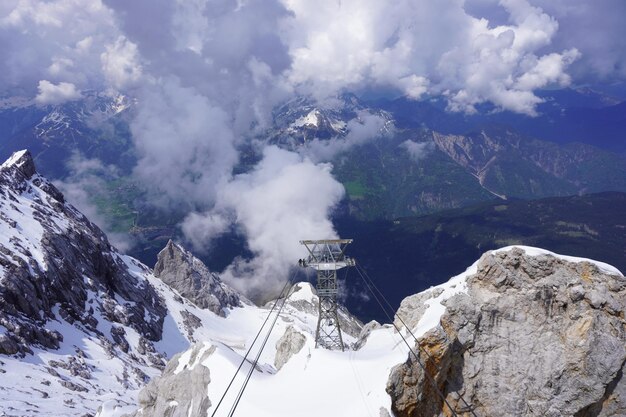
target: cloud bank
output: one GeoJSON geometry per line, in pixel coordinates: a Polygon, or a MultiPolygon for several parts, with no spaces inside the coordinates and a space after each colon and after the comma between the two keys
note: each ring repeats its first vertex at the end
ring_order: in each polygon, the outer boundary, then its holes
{"type": "Polygon", "coordinates": [[[306,250],[299,244],[299,240],[332,238],[337,237],[328,215],[344,195],[344,187],[332,177],[330,164],[316,163],[296,153],[270,146],[264,149],[262,161],[250,172],[238,175],[220,187],[218,193],[220,197],[214,208],[202,214],[192,213],[184,220],[183,229],[189,231],[195,243],[206,244],[203,238],[211,239],[227,229],[231,218],[237,223],[248,238],[248,245],[255,257],[251,260],[238,259],[225,271],[224,276],[232,285],[258,298],[279,289],[289,268],[295,265],[296,260],[305,256],[306,250]]]}
{"type": "Polygon", "coordinates": [[[35,101],[39,104],[46,105],[51,104],[55,105],[64,103],[64,102],[77,100],[81,98],[81,94],[73,83],[61,82],[57,85],[54,84],[46,80],[41,80],[38,85],[38,94],[35,98],[35,101]]]}

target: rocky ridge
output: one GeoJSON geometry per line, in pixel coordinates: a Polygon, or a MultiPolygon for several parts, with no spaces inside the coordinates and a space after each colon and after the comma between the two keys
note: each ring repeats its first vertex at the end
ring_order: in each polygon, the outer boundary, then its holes
{"type": "MultiPolygon", "coordinates": [[[[617,270],[589,262],[577,262],[530,248],[514,248],[509,250],[488,252],[477,263],[475,272],[467,278],[467,291],[444,300],[445,309],[439,325],[420,337],[416,345],[427,374],[412,357],[392,370],[387,389],[393,400],[393,410],[396,416],[442,416],[451,414],[449,407],[437,395],[432,379],[457,415],[470,416],[470,410],[479,416],[509,415],[514,416],[618,416],[626,414],[626,381],[623,376],[626,359],[626,280],[617,270]]],[[[404,300],[397,314],[411,328],[423,318],[423,304],[438,296],[436,289],[404,300]]]]}
{"type": "Polygon", "coordinates": [[[35,345],[47,348],[58,348],[63,336],[45,329],[44,324],[56,315],[71,323],[78,322],[88,330],[97,331],[97,321],[93,321],[93,299],[97,298],[104,317],[111,322],[128,325],[149,341],[161,339],[163,320],[167,311],[154,289],[145,282],[132,277],[123,261],[98,228],[64,200],[63,195],[47,180],[36,173],[34,163],[28,151],[16,153],[0,170],[0,207],[3,229],[7,229],[0,243],[0,271],[2,278],[0,289],[0,324],[8,330],[2,336],[5,348],[0,354],[32,353],[30,347],[35,345]]]}
{"type": "MultiPolygon", "coordinates": [[[[0,415],[92,415],[105,400],[112,399],[114,407],[130,402],[137,390],[165,367],[167,359],[199,339],[205,340],[210,337],[204,329],[223,319],[209,309],[194,303],[153,275],[149,268],[135,260],[117,252],[100,229],[73,207],[49,181],[37,173],[32,157],[28,151],[19,151],[0,166],[0,374],[18,375],[22,378],[0,378],[0,415]]],[[[214,289],[218,297],[228,296],[220,311],[240,305],[238,294],[208,272],[207,268],[180,247],[176,246],[188,262],[184,270],[188,277],[178,276],[179,280],[195,280],[205,291],[204,296],[210,300],[210,289],[214,289]]],[[[160,271],[170,271],[177,259],[160,259],[160,271]]]]}
{"type": "Polygon", "coordinates": [[[240,295],[235,291],[223,283],[217,274],[213,273],[199,260],[181,246],[169,240],[165,248],[159,253],[153,274],[184,297],[196,304],[199,308],[208,309],[218,315],[224,316],[224,309],[241,306],[240,295]]]}

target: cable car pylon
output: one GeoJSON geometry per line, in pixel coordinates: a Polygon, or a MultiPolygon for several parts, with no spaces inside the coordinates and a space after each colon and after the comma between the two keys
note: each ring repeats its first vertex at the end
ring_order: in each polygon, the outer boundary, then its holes
{"type": "Polygon", "coordinates": [[[307,258],[299,260],[299,266],[312,268],[317,271],[317,282],[316,289],[319,300],[318,319],[315,338],[317,347],[321,346],[328,349],[339,349],[344,351],[345,347],[343,342],[339,320],[337,312],[338,307],[337,300],[338,289],[337,276],[337,270],[355,265],[355,261],[345,255],[346,246],[351,243],[353,239],[332,239],[330,240],[304,240],[299,242],[307,248],[309,254],[307,258]]]}

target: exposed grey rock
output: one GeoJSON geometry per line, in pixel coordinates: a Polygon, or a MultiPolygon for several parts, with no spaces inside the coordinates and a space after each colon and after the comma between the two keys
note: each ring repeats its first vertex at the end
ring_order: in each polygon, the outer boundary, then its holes
{"type": "Polygon", "coordinates": [[[69,371],[72,376],[78,376],[84,379],[91,379],[91,370],[86,364],[84,360],[80,357],[76,356],[72,356],[67,361],[60,361],[52,360],[48,361],[48,366],[55,368],[60,368],[69,371]]]}
{"type": "Polygon", "coordinates": [[[128,342],[125,337],[126,332],[123,327],[116,326],[112,326],[110,332],[113,340],[120,348],[123,352],[127,353],[130,347],[128,342]]]}
{"type": "Polygon", "coordinates": [[[305,335],[295,330],[293,326],[289,326],[281,338],[276,342],[276,353],[274,363],[276,369],[280,370],[284,364],[286,364],[292,356],[300,352],[306,341],[305,335]]]}
{"type": "Polygon", "coordinates": [[[83,386],[79,384],[70,381],[62,380],[61,379],[60,384],[63,386],[73,391],[80,392],[88,392],[89,390],[83,386]]]}
{"type": "Polygon", "coordinates": [[[224,308],[240,306],[241,301],[238,293],[223,283],[217,275],[210,272],[206,266],[198,259],[179,245],[170,240],[162,251],[158,255],[158,259],[154,269],[154,275],[173,288],[182,296],[191,301],[199,307],[208,309],[219,315],[224,316],[224,308]]]}
{"type": "Polygon", "coordinates": [[[202,324],[201,320],[198,317],[186,310],[182,310],[181,314],[183,318],[183,325],[185,329],[190,340],[195,341],[194,334],[195,329],[199,328],[202,324]]]}
{"type": "Polygon", "coordinates": [[[165,416],[172,417],[205,416],[211,404],[207,394],[207,386],[211,381],[209,369],[201,364],[207,357],[214,353],[215,347],[207,348],[203,343],[192,345],[191,354],[186,366],[177,373],[176,371],[180,364],[179,361],[184,360],[186,353],[177,354],[170,360],[161,377],[152,380],[140,393],[138,398],[141,410],[132,415],[136,417],[160,417],[165,416]]]}
{"type": "Polygon", "coordinates": [[[426,366],[427,376],[413,358],[393,369],[387,387],[396,417],[451,415],[433,389],[433,379],[458,415],[470,415],[459,395],[474,408],[478,416],[506,415],[511,416],[623,416],[626,409],[623,370],[626,359],[626,281],[623,276],[605,274],[589,262],[572,263],[550,256],[527,256],[520,248],[506,252],[485,254],[479,261],[477,273],[467,279],[468,293],[454,296],[447,301],[441,325],[419,339],[420,362],[426,366]]]}
{"type": "Polygon", "coordinates": [[[359,333],[358,339],[354,344],[353,349],[357,350],[364,346],[368,338],[372,331],[383,327],[381,324],[373,320],[364,325],[362,329],[360,335],[359,333]]]}
{"type": "Polygon", "coordinates": [[[0,354],[4,354],[9,355],[15,354],[19,352],[19,346],[17,342],[9,336],[5,334],[0,334],[0,354]]]}
{"type": "Polygon", "coordinates": [[[416,327],[423,315],[427,307],[426,302],[427,301],[440,295],[441,291],[434,289],[415,294],[403,299],[398,310],[395,315],[394,320],[395,327],[402,327],[405,325],[411,329],[416,327]]]}

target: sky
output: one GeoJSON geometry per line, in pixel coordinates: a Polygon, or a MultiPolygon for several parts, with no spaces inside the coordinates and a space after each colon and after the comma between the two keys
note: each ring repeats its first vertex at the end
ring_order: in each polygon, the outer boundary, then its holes
{"type": "MultiPolygon", "coordinates": [[[[296,240],[336,235],[329,215],[344,195],[344,189],[333,177],[330,159],[334,153],[377,136],[385,121],[367,113],[348,123],[350,132],[339,147],[318,146],[306,155],[268,146],[261,150],[262,159],[250,172],[234,175],[243,142],[272,126],[272,108],[294,97],[303,96],[328,104],[341,93],[376,89],[418,100],[434,96],[445,98],[448,111],[473,113],[481,102],[533,117],[541,100],[535,93],[538,89],[585,85],[607,85],[626,82],[626,3],[622,0],[256,0],[3,0],[0,9],[0,96],[20,95],[33,99],[38,106],[55,105],[80,99],[87,89],[120,93],[136,98],[136,111],[130,127],[138,161],[132,175],[152,189],[159,204],[187,207],[188,215],[180,226],[187,240],[197,250],[208,247],[214,238],[234,226],[246,236],[253,260],[237,259],[223,274],[237,286],[252,292],[281,283],[291,260],[304,255],[296,240]]],[[[428,149],[409,141],[403,145],[417,162],[428,149]]],[[[79,161],[75,156],[72,168],[98,165],[97,161],[79,161]]]]}

